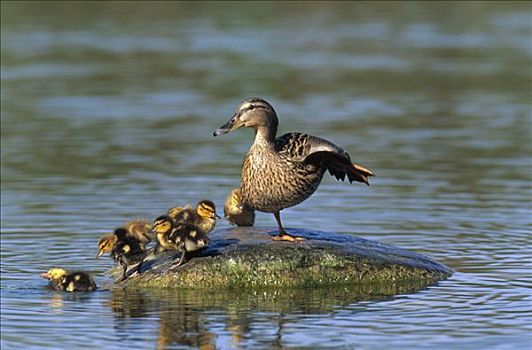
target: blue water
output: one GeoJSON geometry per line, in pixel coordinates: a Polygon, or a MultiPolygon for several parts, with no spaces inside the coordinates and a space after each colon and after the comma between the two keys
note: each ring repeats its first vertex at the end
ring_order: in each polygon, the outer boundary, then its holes
{"type": "MultiPolygon", "coordinates": [[[[221,348],[345,348],[532,349],[531,240],[531,152],[530,65],[532,53],[531,6],[527,3],[243,3],[46,3],[2,2],[1,61],[1,349],[40,348],[221,348]],[[105,273],[112,265],[111,259],[94,259],[98,237],[134,217],[155,218],[171,206],[210,198],[221,208],[228,192],[238,185],[241,161],[252,140],[252,131],[244,130],[214,139],[211,132],[228,120],[241,100],[254,94],[264,97],[278,110],[281,132],[302,131],[325,137],[348,150],[354,160],[377,172],[371,186],[351,185],[326,178],[315,195],[301,205],[282,211],[284,225],[360,236],[425,254],[455,269],[453,277],[416,293],[369,299],[352,289],[241,291],[124,290],[112,288],[105,273]],[[56,265],[91,271],[103,289],[84,296],[48,291],[38,273],[56,265]]],[[[272,214],[258,213],[257,226],[276,225],[272,214]]],[[[222,219],[217,228],[229,227],[222,219]]]]}

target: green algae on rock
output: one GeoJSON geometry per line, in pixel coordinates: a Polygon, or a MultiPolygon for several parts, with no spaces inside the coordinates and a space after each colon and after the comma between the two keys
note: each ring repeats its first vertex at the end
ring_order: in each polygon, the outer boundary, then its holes
{"type": "Polygon", "coordinates": [[[402,289],[409,290],[408,284],[416,285],[420,289],[452,275],[452,269],[420,254],[392,246],[352,236],[312,230],[290,229],[291,233],[307,238],[303,243],[296,243],[272,241],[271,236],[277,232],[274,228],[238,227],[218,230],[210,235],[210,242],[207,248],[196,253],[192,259],[182,266],[170,268],[179,254],[168,252],[160,254],[143,263],[142,273],[131,276],[122,284],[133,287],[178,288],[230,288],[253,287],[311,287],[333,285],[369,284],[400,293],[402,289]],[[397,290],[396,286],[404,286],[397,290]]]}

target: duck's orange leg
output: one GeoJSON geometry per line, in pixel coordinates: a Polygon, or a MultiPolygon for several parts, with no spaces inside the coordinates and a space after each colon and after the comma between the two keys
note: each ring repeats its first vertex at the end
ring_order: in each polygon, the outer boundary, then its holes
{"type": "Polygon", "coordinates": [[[280,217],[280,213],[281,212],[277,211],[273,213],[277,222],[279,231],[279,233],[277,236],[273,236],[272,239],[278,241],[300,242],[306,240],[304,239],[306,238],[293,236],[287,233],[283,227],[281,221],[280,217]]]}

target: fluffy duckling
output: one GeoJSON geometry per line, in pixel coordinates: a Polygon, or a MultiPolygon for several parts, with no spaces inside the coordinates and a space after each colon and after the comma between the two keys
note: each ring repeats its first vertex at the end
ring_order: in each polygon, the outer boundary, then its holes
{"type": "Polygon", "coordinates": [[[162,215],[154,220],[152,227],[152,231],[155,236],[157,243],[154,249],[155,253],[166,250],[178,250],[178,247],[176,243],[170,239],[170,237],[175,227],[175,223],[173,218],[168,215],[162,215]]]}
{"type": "Polygon", "coordinates": [[[177,251],[181,253],[180,260],[173,267],[182,265],[186,260],[187,256],[187,252],[192,252],[200,249],[206,246],[208,243],[207,233],[193,224],[185,222],[177,223],[168,215],[164,215],[157,218],[152,225],[152,231],[156,234],[157,242],[156,252],[167,250],[177,251]]]}
{"type": "Polygon", "coordinates": [[[151,225],[147,220],[143,219],[135,219],[124,223],[124,227],[128,233],[132,236],[136,237],[142,245],[146,246],[152,240],[152,236],[150,234],[151,225]]]}
{"type": "Polygon", "coordinates": [[[190,208],[186,208],[182,210],[178,213],[174,219],[176,225],[181,224],[189,224],[195,226],[204,232],[208,233],[213,230],[216,224],[216,220],[221,217],[216,214],[216,209],[215,205],[212,201],[208,200],[202,200],[197,204],[195,209],[190,208]]]}
{"type": "Polygon", "coordinates": [[[139,239],[129,234],[125,228],[117,228],[114,232],[117,238],[117,242],[111,252],[111,255],[116,262],[122,266],[123,270],[121,281],[125,280],[127,277],[127,269],[129,265],[138,264],[135,271],[140,273],[141,266],[146,254],[144,247],[140,242],[139,239]]]}
{"type": "Polygon", "coordinates": [[[249,208],[243,204],[241,190],[238,188],[232,190],[225,200],[224,209],[224,215],[227,220],[233,225],[240,226],[253,226],[255,219],[255,211],[249,208]]]}
{"type": "Polygon", "coordinates": [[[93,279],[88,273],[80,271],[70,272],[62,268],[57,267],[50,269],[46,272],[40,274],[40,276],[49,280],[49,287],[55,290],[73,292],[81,292],[92,291],[97,288],[96,284],[93,279]]]}
{"type": "MultiPolygon", "coordinates": [[[[129,236],[135,237],[144,248],[152,239],[151,234],[151,226],[146,220],[142,219],[135,219],[125,223],[124,228],[129,236]]],[[[117,243],[118,239],[117,235],[114,233],[110,234],[106,234],[100,237],[98,244],[98,253],[96,259],[106,254],[111,252],[117,243]]]]}
{"type": "Polygon", "coordinates": [[[187,253],[196,251],[205,247],[208,243],[207,232],[203,231],[198,227],[194,225],[188,224],[178,224],[172,232],[170,236],[170,240],[174,242],[177,246],[177,250],[181,253],[180,260],[175,264],[171,267],[176,267],[182,265],[187,259],[187,253]]]}
{"type": "Polygon", "coordinates": [[[171,218],[175,220],[175,219],[179,213],[185,209],[189,209],[193,208],[188,204],[184,206],[176,206],[169,208],[166,215],[170,216],[171,218]]]}
{"type": "Polygon", "coordinates": [[[277,132],[279,123],[277,115],[272,105],[260,98],[254,97],[245,100],[239,105],[235,113],[229,121],[214,132],[214,136],[222,135],[243,127],[253,128],[255,132],[255,140],[244,159],[241,174],[241,189],[244,202],[252,208],[259,211],[273,213],[278,225],[279,234],[273,240],[302,241],[304,237],[295,237],[286,232],[281,222],[280,213],[283,209],[299,204],[311,196],[319,186],[325,173],[328,172],[339,180],[348,179],[350,183],[354,181],[369,184],[368,177],[375,175],[371,170],[352,162],[350,155],[340,147],[327,140],[314,136],[298,132],[288,133],[278,137],[277,132]]]}
{"type": "Polygon", "coordinates": [[[98,253],[96,257],[97,258],[98,258],[112,251],[115,245],[118,240],[118,238],[114,233],[112,234],[106,234],[102,236],[101,237],[98,243],[98,253]]]}

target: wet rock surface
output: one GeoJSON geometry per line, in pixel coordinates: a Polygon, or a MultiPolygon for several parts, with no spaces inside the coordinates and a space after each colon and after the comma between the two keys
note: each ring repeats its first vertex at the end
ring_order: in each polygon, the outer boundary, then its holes
{"type": "MultiPolygon", "coordinates": [[[[452,275],[452,269],[423,255],[396,247],[348,235],[312,230],[288,229],[290,233],[307,238],[303,243],[296,243],[272,241],[271,236],[276,234],[276,229],[260,227],[238,227],[218,230],[210,234],[210,242],[207,248],[198,252],[185,264],[179,267],[171,267],[179,256],[177,252],[167,252],[153,256],[143,263],[141,274],[133,274],[126,281],[119,283],[128,287],[181,288],[231,288],[254,287],[312,287],[332,285],[368,285],[373,292],[387,295],[420,289],[452,275]]],[[[119,269],[114,268],[111,273],[117,273],[119,269]]]]}

